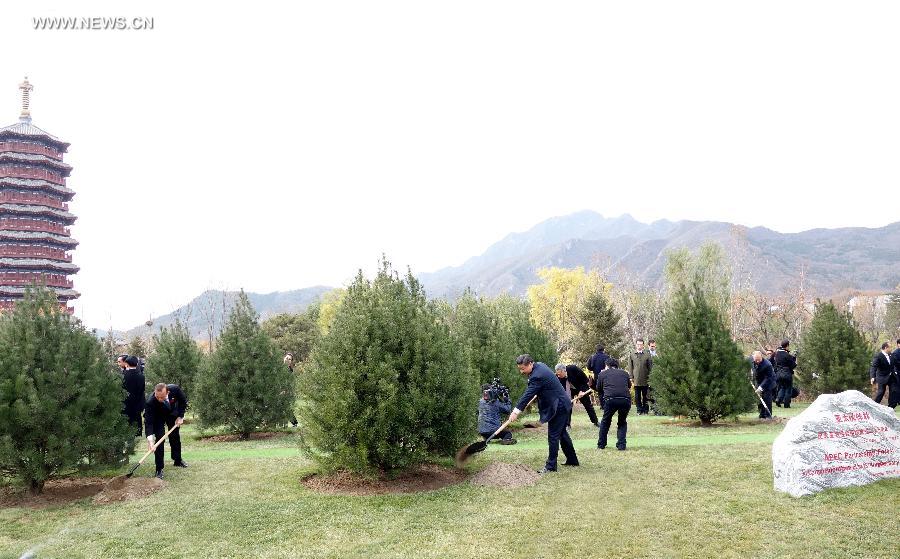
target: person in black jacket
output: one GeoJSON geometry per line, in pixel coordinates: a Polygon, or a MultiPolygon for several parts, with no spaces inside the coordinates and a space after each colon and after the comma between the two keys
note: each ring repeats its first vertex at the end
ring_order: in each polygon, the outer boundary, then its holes
{"type": "Polygon", "coordinates": [[[893,385],[890,388],[889,400],[888,405],[893,408],[900,405],[900,339],[896,340],[897,347],[891,355],[891,360],[894,366],[894,373],[895,377],[893,381],[893,385]]]}
{"type": "Polygon", "coordinates": [[[555,374],[560,380],[563,386],[567,386],[571,397],[575,398],[577,397],[585,409],[592,423],[598,427],[598,419],[589,395],[585,395],[590,389],[587,376],[581,368],[573,364],[567,365],[559,363],[555,367],[555,374]]]}
{"type": "Polygon", "coordinates": [[[774,352],[774,363],[775,379],[778,389],[776,396],[776,405],[790,408],[790,404],[793,393],[793,382],[794,370],[797,366],[795,356],[791,355],[788,349],[790,342],[786,339],[781,342],[780,347],[774,352]]]}
{"type": "Polygon", "coordinates": [[[754,351],[752,355],[752,368],[756,385],[756,391],[760,396],[765,404],[757,404],[760,419],[768,419],[772,417],[771,411],[772,407],[772,387],[775,383],[775,377],[774,370],[770,362],[764,358],[761,351],[754,351]]]}
{"type": "Polygon", "coordinates": [[[578,459],[570,437],[565,428],[571,411],[571,401],[555,375],[546,364],[534,361],[530,355],[524,354],[516,358],[517,367],[521,374],[528,377],[526,391],[520,399],[510,415],[510,422],[514,421],[531,401],[532,397],[537,396],[540,423],[548,423],[548,440],[549,452],[545,466],[539,473],[555,472],[557,468],[557,458],[560,445],[567,460],[563,466],[579,466],[578,459]]]}
{"type": "MultiPolygon", "coordinates": [[[[148,450],[152,447],[156,440],[161,438],[167,430],[175,426],[179,426],[183,423],[185,411],[188,403],[185,394],[178,385],[160,383],[155,386],[153,394],[147,400],[144,411],[145,430],[148,435],[148,450]]],[[[187,467],[181,456],[180,428],[175,430],[168,436],[171,447],[171,457],[177,467],[187,467]]],[[[162,479],[164,464],[164,443],[158,446],[155,451],[156,477],[162,479]]]]}
{"type": "Polygon", "coordinates": [[[609,356],[603,352],[605,348],[603,344],[597,344],[596,351],[589,359],[587,364],[587,368],[594,376],[593,388],[597,391],[597,379],[600,373],[605,367],[605,363],[609,356]]]}
{"type": "Polygon", "coordinates": [[[132,356],[126,356],[124,361],[126,366],[122,381],[123,388],[127,393],[124,403],[124,408],[123,412],[128,418],[129,425],[135,428],[136,432],[135,436],[141,436],[142,432],[141,417],[145,402],[145,377],[138,367],[139,363],[137,358],[132,356]]]}
{"type": "Polygon", "coordinates": [[[881,347],[880,351],[874,356],[870,370],[871,383],[878,386],[874,399],[875,402],[880,404],[885,393],[886,387],[890,389],[889,403],[895,399],[893,395],[897,389],[897,374],[895,370],[897,363],[892,360],[888,352],[889,348],[889,344],[885,341],[881,347]]]}
{"type": "Polygon", "coordinates": [[[597,391],[603,405],[604,412],[600,424],[598,448],[603,450],[607,445],[607,437],[611,424],[612,414],[618,413],[616,448],[621,451],[627,450],[627,417],[631,407],[631,379],[627,372],[619,368],[619,362],[613,358],[608,358],[605,363],[606,368],[598,375],[597,391]]]}

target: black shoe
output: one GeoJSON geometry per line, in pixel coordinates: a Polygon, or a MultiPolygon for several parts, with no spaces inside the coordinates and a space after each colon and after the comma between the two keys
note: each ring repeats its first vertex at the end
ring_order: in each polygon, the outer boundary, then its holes
{"type": "Polygon", "coordinates": [[[626,449],[626,447],[622,447],[616,446],[617,450],[621,451],[625,451],[626,449]]]}
{"type": "Polygon", "coordinates": [[[502,439],[499,444],[506,445],[513,445],[517,443],[517,440],[513,438],[509,438],[511,439],[502,439]]]}
{"type": "Polygon", "coordinates": [[[545,467],[537,471],[538,474],[554,473],[558,470],[551,470],[545,467]]]}
{"type": "Polygon", "coordinates": [[[775,403],[778,407],[782,407],[782,403],[777,401],[775,403]]]}
{"type": "Polygon", "coordinates": [[[573,463],[565,462],[561,465],[565,466],[574,467],[580,466],[580,463],[576,462],[573,463]]]}
{"type": "Polygon", "coordinates": [[[602,450],[606,448],[606,446],[602,446],[598,444],[597,447],[598,449],[602,450]]]}
{"type": "Polygon", "coordinates": [[[163,479],[163,470],[157,470],[155,476],[157,478],[161,480],[163,479]]]}
{"type": "Polygon", "coordinates": [[[188,466],[188,464],[182,460],[182,461],[175,462],[174,464],[176,467],[187,468],[188,466]]]}

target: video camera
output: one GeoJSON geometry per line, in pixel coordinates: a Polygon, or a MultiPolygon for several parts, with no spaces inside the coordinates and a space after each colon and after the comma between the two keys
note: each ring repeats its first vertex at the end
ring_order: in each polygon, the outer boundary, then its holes
{"type": "Polygon", "coordinates": [[[508,386],[503,385],[500,378],[495,377],[485,391],[489,394],[489,399],[492,400],[508,401],[510,393],[508,386]]]}

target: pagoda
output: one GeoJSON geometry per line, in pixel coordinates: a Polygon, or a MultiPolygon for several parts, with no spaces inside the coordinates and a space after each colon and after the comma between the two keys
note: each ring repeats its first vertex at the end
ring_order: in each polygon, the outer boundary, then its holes
{"type": "Polygon", "coordinates": [[[68,303],[79,296],[69,276],[78,272],[79,268],[73,264],[70,252],[78,243],[71,238],[69,227],[77,219],[69,212],[68,203],[75,194],[65,185],[72,168],[62,161],[69,144],[33,125],[29,108],[32,85],[26,79],[19,87],[22,97],[22,109],[18,122],[0,129],[0,311],[12,308],[23,295],[27,285],[44,284],[54,290],[61,306],[69,312],[74,312],[68,303]]]}

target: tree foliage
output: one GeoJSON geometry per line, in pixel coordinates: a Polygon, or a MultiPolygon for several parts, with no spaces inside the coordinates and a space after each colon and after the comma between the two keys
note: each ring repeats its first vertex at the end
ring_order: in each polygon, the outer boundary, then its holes
{"type": "Polygon", "coordinates": [[[607,293],[610,286],[603,281],[598,272],[592,270],[587,272],[581,267],[570,269],[552,267],[538,270],[537,274],[543,282],[528,287],[528,299],[531,305],[531,317],[535,324],[548,333],[550,337],[556,344],[556,351],[565,360],[571,362],[583,356],[577,354],[576,345],[582,326],[577,314],[590,295],[599,291],[607,293]]]}
{"type": "Polygon", "coordinates": [[[126,349],[126,353],[129,355],[141,358],[146,358],[148,354],[147,348],[144,339],[139,336],[134,336],[130,341],[126,349]]]}
{"type": "Polygon", "coordinates": [[[307,359],[316,343],[321,336],[319,323],[320,305],[315,303],[301,313],[285,313],[274,315],[263,322],[261,326],[263,331],[268,335],[282,356],[289,352],[293,354],[295,364],[300,364],[307,359]]]}
{"type": "Polygon", "coordinates": [[[732,274],[722,246],[714,242],[703,244],[696,254],[692,254],[686,247],[672,251],[668,254],[664,272],[667,289],[670,295],[677,297],[680,292],[691,292],[699,290],[705,301],[713,307],[723,318],[729,316],[732,274]]]}
{"type": "Polygon", "coordinates": [[[291,418],[294,401],[294,377],[282,363],[282,357],[258,324],[258,316],[243,289],[230,312],[224,329],[216,342],[215,349],[205,363],[197,380],[196,410],[203,426],[225,425],[246,440],[251,432],[263,427],[286,422],[291,418]]]}
{"type": "Polygon", "coordinates": [[[319,461],[332,467],[367,473],[405,469],[425,461],[432,455],[448,455],[469,438],[475,427],[475,418],[472,412],[478,397],[477,379],[458,342],[452,337],[435,304],[428,302],[418,281],[409,273],[401,280],[386,260],[382,262],[376,277],[369,282],[360,271],[336,310],[330,327],[312,353],[301,389],[300,419],[304,450],[319,461]]]}
{"type": "Polygon", "coordinates": [[[199,347],[192,338],[187,327],[178,318],[172,327],[163,327],[158,335],[154,335],[153,352],[146,362],[145,377],[150,388],[160,382],[179,385],[191,399],[194,393],[195,382],[203,357],[199,347]]]}
{"type": "Polygon", "coordinates": [[[456,302],[455,306],[444,310],[451,333],[463,349],[464,355],[476,373],[481,383],[489,383],[495,376],[511,389],[512,394],[524,392],[525,380],[519,373],[515,365],[515,358],[522,353],[529,353],[537,360],[553,365],[557,357],[555,345],[544,331],[532,324],[528,302],[505,295],[493,299],[480,297],[467,290],[456,302]]]}
{"type": "Polygon", "coordinates": [[[577,322],[576,335],[572,349],[578,361],[585,363],[594,352],[597,344],[604,344],[606,353],[617,358],[626,354],[629,347],[629,342],[622,324],[622,318],[614,308],[605,290],[595,290],[587,295],[577,309],[575,317],[577,322]]]}
{"type": "Polygon", "coordinates": [[[798,353],[798,365],[806,380],[808,390],[813,394],[834,393],[851,389],[865,391],[869,378],[868,371],[873,352],[862,334],[856,326],[850,313],[839,311],[831,301],[817,303],[812,320],[802,339],[801,350],[802,355],[798,353]]]}
{"type": "Polygon", "coordinates": [[[672,414],[698,418],[707,426],[721,417],[733,416],[751,409],[755,400],[753,390],[748,382],[747,365],[738,347],[732,340],[715,300],[709,301],[709,291],[702,281],[689,286],[681,285],[673,295],[663,321],[662,329],[658,338],[660,345],[667,349],[655,359],[650,382],[661,409],[672,414]]]}
{"type": "Polygon", "coordinates": [[[114,463],[124,462],[133,440],[133,432],[122,412],[124,396],[121,377],[104,353],[99,340],[76,320],[61,310],[55,294],[43,286],[28,290],[12,312],[0,314],[0,476],[16,479],[33,493],[40,493],[48,479],[71,472],[86,461],[92,461],[101,456],[114,463]]]}

